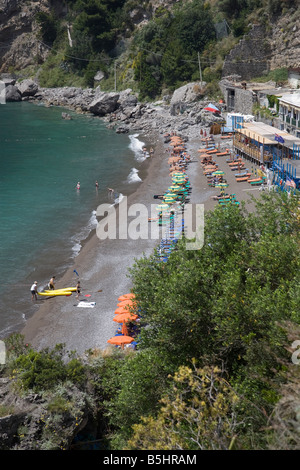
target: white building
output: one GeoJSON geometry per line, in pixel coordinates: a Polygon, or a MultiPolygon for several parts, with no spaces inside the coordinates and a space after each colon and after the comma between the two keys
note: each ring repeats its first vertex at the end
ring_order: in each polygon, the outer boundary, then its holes
{"type": "Polygon", "coordinates": [[[296,136],[296,137],[300,137],[300,91],[292,93],[283,94],[279,99],[279,123],[280,129],[292,134],[296,136]]]}

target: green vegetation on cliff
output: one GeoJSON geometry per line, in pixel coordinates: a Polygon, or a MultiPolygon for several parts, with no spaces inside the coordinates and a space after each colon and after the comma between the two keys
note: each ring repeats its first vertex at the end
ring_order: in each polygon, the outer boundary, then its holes
{"type": "Polygon", "coordinates": [[[61,86],[73,84],[84,86],[95,86],[94,77],[97,71],[103,71],[104,77],[100,87],[105,91],[111,91],[116,84],[119,90],[130,87],[135,91],[140,93],[140,99],[155,99],[164,92],[173,90],[182,84],[200,79],[202,68],[204,80],[210,83],[209,91],[213,93],[215,84],[221,77],[223,59],[237,40],[249,31],[249,24],[260,22],[271,25],[277,16],[286,13],[289,8],[296,7],[296,0],[196,0],[176,2],[172,7],[163,4],[158,6],[153,2],[146,0],[142,5],[134,0],[64,0],[68,9],[65,16],[44,13],[39,13],[36,18],[40,26],[40,38],[52,50],[42,69],[39,77],[42,86],[61,86]],[[148,18],[144,25],[142,21],[144,17],[148,18]],[[136,11],[140,15],[135,19],[136,11]]]}

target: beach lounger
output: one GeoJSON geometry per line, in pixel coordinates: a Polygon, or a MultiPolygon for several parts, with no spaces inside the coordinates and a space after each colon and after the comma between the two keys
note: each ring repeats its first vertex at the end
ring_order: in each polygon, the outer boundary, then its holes
{"type": "Polygon", "coordinates": [[[223,203],[230,204],[234,202],[236,202],[236,198],[226,198],[224,199],[219,199],[219,203],[221,204],[223,203]]]}
{"type": "Polygon", "coordinates": [[[226,161],[229,165],[231,163],[238,164],[241,160],[236,159],[232,158],[228,158],[230,159],[226,159],[226,161]]]}
{"type": "Polygon", "coordinates": [[[237,178],[236,177],[236,181],[239,182],[243,182],[248,181],[248,178],[250,177],[245,176],[247,177],[237,178]]]}
{"type": "Polygon", "coordinates": [[[263,179],[259,177],[257,178],[252,178],[247,181],[250,183],[256,183],[261,181],[263,179]]]}
{"type": "Polygon", "coordinates": [[[234,201],[229,203],[223,203],[225,202],[220,203],[220,207],[221,206],[225,207],[231,204],[235,205],[239,205],[240,203],[238,201],[234,201]]]}
{"type": "Polygon", "coordinates": [[[231,167],[237,167],[239,164],[240,166],[245,164],[245,162],[241,161],[234,161],[227,164],[231,167]]]}
{"type": "Polygon", "coordinates": [[[228,165],[231,166],[235,166],[244,164],[246,163],[242,160],[232,160],[228,162],[228,165]]]}
{"type": "Polygon", "coordinates": [[[231,195],[232,196],[235,196],[235,194],[230,195],[230,194],[227,193],[223,195],[212,196],[212,199],[216,200],[225,199],[229,199],[231,195]]]}
{"type": "Polygon", "coordinates": [[[236,166],[230,166],[231,171],[238,171],[239,169],[243,169],[244,163],[243,163],[241,164],[240,164],[236,166]]]}
{"type": "Polygon", "coordinates": [[[262,180],[258,180],[260,181],[253,181],[249,183],[252,185],[256,185],[263,184],[264,181],[262,180]]]}

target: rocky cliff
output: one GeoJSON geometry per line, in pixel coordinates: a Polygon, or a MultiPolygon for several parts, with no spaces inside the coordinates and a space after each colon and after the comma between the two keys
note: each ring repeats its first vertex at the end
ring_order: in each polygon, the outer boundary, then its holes
{"type": "Polygon", "coordinates": [[[248,80],[254,77],[258,77],[271,70],[284,67],[289,68],[289,67],[296,68],[300,66],[300,9],[290,9],[286,14],[273,21],[271,29],[269,24],[253,25],[249,33],[233,48],[225,59],[222,74],[223,77],[234,74],[240,75],[243,80],[248,80]]]}
{"type": "MultiPolygon", "coordinates": [[[[237,73],[247,80],[270,70],[282,67],[300,67],[300,9],[290,9],[283,15],[275,20],[262,18],[264,25],[254,25],[249,34],[245,36],[226,58],[224,64],[223,76],[237,73]]],[[[30,65],[42,64],[49,53],[49,48],[40,41],[40,28],[36,21],[36,14],[42,11],[48,13],[53,11],[61,18],[66,17],[67,11],[65,3],[58,0],[43,0],[37,1],[31,0],[0,0],[0,72],[19,71],[30,65]]],[[[136,27],[141,27],[147,23],[157,8],[162,5],[169,10],[177,0],[150,0],[147,6],[135,6],[131,13],[131,17],[136,27]]]]}
{"type": "Polygon", "coordinates": [[[13,69],[20,70],[30,65],[38,64],[42,64],[46,58],[49,52],[49,48],[42,44],[39,37],[40,28],[36,21],[36,14],[40,12],[49,13],[53,8],[59,15],[64,15],[66,12],[62,2],[55,0],[35,0],[31,1],[19,0],[0,0],[0,72],[8,72],[13,69]]]}

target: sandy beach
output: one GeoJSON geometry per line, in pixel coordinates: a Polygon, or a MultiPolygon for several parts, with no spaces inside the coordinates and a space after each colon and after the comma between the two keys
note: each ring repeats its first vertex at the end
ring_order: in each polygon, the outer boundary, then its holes
{"type": "MultiPolygon", "coordinates": [[[[80,300],[87,305],[95,303],[93,308],[87,308],[79,307],[75,295],[45,299],[42,305],[32,317],[28,319],[26,324],[21,332],[27,342],[37,349],[50,348],[59,343],[65,343],[67,350],[75,350],[78,354],[82,354],[89,349],[99,348],[104,349],[108,347],[107,340],[115,334],[118,326],[113,320],[114,312],[117,307],[118,297],[129,292],[132,286],[128,273],[128,268],[134,264],[135,258],[140,258],[143,254],[150,255],[159,241],[151,238],[134,240],[128,239],[112,239],[100,240],[94,231],[85,243],[74,264],[61,279],[57,279],[56,288],[75,286],[78,279],[80,279],[82,290],[80,300]]],[[[155,154],[146,161],[146,175],[135,193],[131,194],[127,201],[128,207],[136,203],[143,204],[148,207],[150,217],[150,206],[156,204],[159,200],[152,198],[156,194],[162,194],[169,186],[171,181],[168,160],[169,155],[168,144],[164,143],[162,134],[152,135],[151,142],[148,148],[152,146],[155,154]]],[[[191,158],[187,171],[192,187],[190,202],[204,204],[205,210],[213,209],[217,202],[211,197],[218,194],[219,190],[209,187],[207,180],[203,173],[201,163],[201,157],[198,149],[205,146],[199,137],[194,135],[188,138],[185,149],[191,158]]],[[[251,194],[258,193],[258,189],[252,191],[247,182],[236,183],[234,173],[229,168],[225,157],[218,157],[217,161],[220,170],[224,170],[229,186],[226,191],[234,193],[239,201],[250,199],[251,194]]],[[[230,148],[231,140],[221,141],[219,136],[215,136],[216,144],[230,148]]],[[[149,231],[152,222],[148,223],[149,231]]]]}

